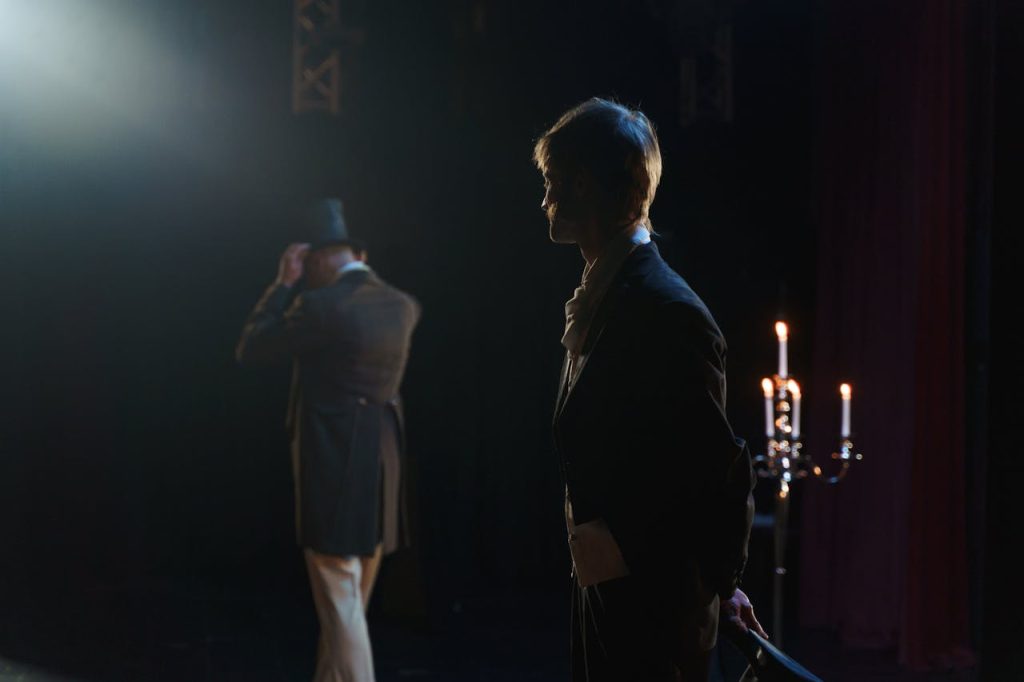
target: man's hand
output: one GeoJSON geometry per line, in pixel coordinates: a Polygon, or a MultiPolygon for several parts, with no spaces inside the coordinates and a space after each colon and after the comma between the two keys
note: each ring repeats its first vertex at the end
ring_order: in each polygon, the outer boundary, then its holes
{"type": "Polygon", "coordinates": [[[763,630],[754,613],[753,607],[746,594],[737,588],[732,598],[722,602],[720,608],[722,625],[737,634],[745,634],[749,629],[768,640],[768,634],[763,630]]]}
{"type": "Polygon", "coordinates": [[[277,283],[291,288],[302,277],[304,270],[304,260],[310,249],[310,244],[306,243],[293,243],[288,246],[282,255],[279,263],[279,267],[277,283]]]}

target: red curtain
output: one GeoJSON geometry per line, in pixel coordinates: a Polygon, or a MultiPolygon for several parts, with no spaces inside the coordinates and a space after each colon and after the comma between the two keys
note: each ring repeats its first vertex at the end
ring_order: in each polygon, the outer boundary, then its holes
{"type": "Polygon", "coordinates": [[[837,487],[803,485],[800,614],[803,625],[835,627],[849,646],[898,649],[901,662],[918,669],[969,665],[965,513],[964,307],[965,194],[965,58],[966,0],[834,0],[823,7],[819,49],[816,220],[819,228],[818,281],[811,382],[807,389],[809,452],[822,458],[836,448],[840,409],[838,385],[842,379],[853,384],[853,440],[864,458],[837,487]]]}

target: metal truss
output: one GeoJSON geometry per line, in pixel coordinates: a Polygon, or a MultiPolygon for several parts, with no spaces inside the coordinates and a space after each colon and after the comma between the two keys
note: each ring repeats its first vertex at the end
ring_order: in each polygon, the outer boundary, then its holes
{"type": "Polygon", "coordinates": [[[700,120],[707,121],[731,122],[733,118],[733,44],[731,23],[717,27],[713,40],[695,55],[680,59],[680,94],[679,107],[680,123],[685,126],[700,120]]]}
{"type": "Polygon", "coordinates": [[[292,108],[295,114],[317,111],[325,111],[335,115],[339,112],[341,88],[341,65],[340,46],[344,39],[344,33],[340,28],[340,0],[293,0],[292,108]]]}

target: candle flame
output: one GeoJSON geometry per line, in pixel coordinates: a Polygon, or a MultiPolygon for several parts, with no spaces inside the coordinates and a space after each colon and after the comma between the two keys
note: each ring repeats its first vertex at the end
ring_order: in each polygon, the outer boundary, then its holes
{"type": "Polygon", "coordinates": [[[768,378],[764,378],[761,383],[762,388],[763,392],[765,398],[772,398],[774,395],[774,385],[771,379],[768,378]]]}
{"type": "Polygon", "coordinates": [[[787,388],[794,398],[801,398],[801,391],[798,383],[794,380],[790,379],[787,383],[787,388]]]}
{"type": "Polygon", "coordinates": [[[788,327],[786,323],[781,321],[777,321],[775,325],[775,331],[780,342],[788,340],[788,327]]]}
{"type": "Polygon", "coordinates": [[[850,384],[844,383],[840,387],[840,392],[843,400],[848,400],[851,398],[852,390],[850,384]]]}

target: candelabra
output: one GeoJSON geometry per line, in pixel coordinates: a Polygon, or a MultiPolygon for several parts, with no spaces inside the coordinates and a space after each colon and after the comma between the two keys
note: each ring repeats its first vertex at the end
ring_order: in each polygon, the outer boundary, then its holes
{"type": "Polygon", "coordinates": [[[848,383],[841,384],[842,413],[839,448],[830,455],[837,468],[833,474],[827,475],[803,449],[800,419],[802,395],[799,383],[789,375],[787,354],[788,328],[784,322],[777,322],[775,328],[779,343],[779,368],[774,377],[762,379],[762,388],[765,400],[765,432],[767,443],[766,454],[754,457],[754,465],[759,477],[773,479],[778,485],[775,500],[773,543],[775,568],[773,578],[773,642],[781,648],[783,636],[783,582],[786,574],[785,561],[786,535],[791,487],[794,482],[809,477],[827,484],[837,484],[845,477],[853,461],[861,461],[862,455],[855,452],[850,433],[850,420],[852,389],[848,383]]]}

